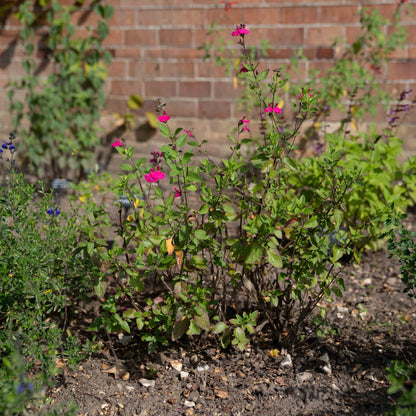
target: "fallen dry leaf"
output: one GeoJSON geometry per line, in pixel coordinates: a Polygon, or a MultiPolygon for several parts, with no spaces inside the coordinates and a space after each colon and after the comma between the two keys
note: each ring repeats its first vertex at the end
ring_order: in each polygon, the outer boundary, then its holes
{"type": "Polygon", "coordinates": [[[216,387],[214,387],[214,394],[218,397],[222,399],[228,399],[228,392],[220,389],[216,387]]]}

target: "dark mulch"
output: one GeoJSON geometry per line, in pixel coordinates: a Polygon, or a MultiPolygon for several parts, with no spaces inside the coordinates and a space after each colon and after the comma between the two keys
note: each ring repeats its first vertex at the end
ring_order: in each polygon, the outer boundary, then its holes
{"type": "Polygon", "coordinates": [[[57,380],[57,386],[48,393],[54,404],[67,403],[70,399],[79,405],[78,415],[86,416],[107,415],[238,415],[328,415],[378,416],[385,414],[391,407],[393,400],[387,393],[389,384],[385,376],[385,369],[393,359],[411,360],[416,358],[416,308],[413,300],[402,293],[403,285],[400,280],[398,262],[388,258],[386,251],[366,254],[360,265],[348,265],[344,273],[346,288],[344,297],[334,302],[328,317],[329,326],[327,336],[318,338],[314,331],[306,332],[303,344],[291,354],[292,366],[281,365],[289,359],[283,350],[274,358],[269,352],[276,347],[264,336],[242,353],[237,350],[223,351],[211,338],[202,339],[195,343],[179,343],[166,350],[147,356],[143,345],[134,339],[126,346],[114,337],[114,348],[119,361],[115,361],[110,349],[104,349],[101,355],[81,364],[76,371],[67,369],[57,380]]]}

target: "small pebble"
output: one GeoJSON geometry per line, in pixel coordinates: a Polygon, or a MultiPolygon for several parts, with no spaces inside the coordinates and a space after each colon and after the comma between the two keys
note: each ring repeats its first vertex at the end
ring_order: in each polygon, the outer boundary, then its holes
{"type": "Polygon", "coordinates": [[[280,364],[280,366],[282,369],[285,368],[291,368],[293,365],[292,360],[290,354],[288,354],[283,360],[280,364]]]}

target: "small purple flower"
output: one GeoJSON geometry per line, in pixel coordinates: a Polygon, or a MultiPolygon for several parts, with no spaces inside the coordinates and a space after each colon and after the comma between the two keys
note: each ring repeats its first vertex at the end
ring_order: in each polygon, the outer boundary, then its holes
{"type": "Polygon", "coordinates": [[[4,149],[8,149],[8,144],[3,140],[2,148],[4,149]]]}

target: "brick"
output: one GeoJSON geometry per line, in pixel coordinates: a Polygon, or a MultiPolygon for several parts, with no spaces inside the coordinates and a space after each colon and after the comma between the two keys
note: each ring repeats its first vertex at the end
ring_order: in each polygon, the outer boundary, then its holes
{"type": "Polygon", "coordinates": [[[154,78],[160,76],[160,64],[156,62],[149,62],[140,60],[140,61],[129,62],[128,69],[128,74],[129,78],[141,79],[145,79],[154,78]]]}
{"type": "Polygon", "coordinates": [[[198,114],[200,118],[204,119],[209,118],[219,118],[223,119],[230,118],[231,114],[231,103],[220,100],[210,101],[205,101],[199,100],[199,110],[198,114]]]}
{"type": "Polygon", "coordinates": [[[206,78],[204,77],[215,78],[222,78],[227,77],[226,70],[225,66],[220,66],[211,61],[207,61],[205,62],[199,63],[198,61],[197,65],[196,76],[199,77],[206,78]]]}
{"type": "Polygon", "coordinates": [[[205,97],[211,97],[211,83],[207,81],[183,81],[179,83],[179,96],[186,97],[198,97],[196,98],[205,97]]]}
{"type": "Polygon", "coordinates": [[[126,80],[112,80],[111,83],[111,95],[118,96],[129,96],[132,94],[141,94],[141,89],[140,84],[137,80],[132,81],[126,80]]]}
{"type": "Polygon", "coordinates": [[[206,9],[191,9],[189,8],[187,9],[172,10],[171,24],[175,26],[193,26],[191,27],[200,26],[206,24],[206,9]]]}
{"type": "Polygon", "coordinates": [[[249,25],[275,25],[279,24],[280,10],[279,8],[263,7],[262,8],[258,7],[251,8],[247,8],[243,9],[244,11],[244,15],[243,22],[249,25]]]}
{"type": "Polygon", "coordinates": [[[128,46],[156,46],[156,30],[133,29],[124,31],[124,44],[128,46]]]}
{"type": "Polygon", "coordinates": [[[225,12],[224,7],[218,7],[220,8],[208,9],[207,12],[207,20],[209,24],[217,22],[220,27],[225,27],[229,30],[236,25],[244,22],[244,9],[242,8],[232,7],[229,12],[225,12]]]}
{"type": "Polygon", "coordinates": [[[170,115],[174,117],[198,117],[197,106],[197,101],[193,100],[168,99],[167,104],[167,109],[170,115]]]}
{"type": "Polygon", "coordinates": [[[357,13],[358,7],[353,5],[349,6],[336,6],[321,6],[320,11],[320,16],[319,21],[322,23],[347,23],[358,22],[359,18],[357,13]]]}
{"type": "Polygon", "coordinates": [[[0,45],[7,45],[19,38],[19,30],[2,30],[0,33],[0,45]]]}
{"type": "Polygon", "coordinates": [[[313,6],[312,7],[308,6],[302,7],[282,7],[280,13],[280,23],[285,24],[307,24],[316,23],[318,20],[318,8],[313,6]]]}
{"type": "Polygon", "coordinates": [[[416,79],[416,61],[407,61],[402,62],[390,62],[388,65],[388,80],[397,80],[416,79]]]}
{"type": "Polygon", "coordinates": [[[346,29],[346,33],[345,38],[347,43],[350,45],[360,36],[364,34],[364,32],[359,25],[355,25],[357,26],[347,26],[346,29]]]}
{"type": "Polygon", "coordinates": [[[108,34],[108,35],[103,42],[103,45],[108,47],[109,46],[118,46],[123,44],[123,31],[120,29],[111,29],[108,34]]]}
{"type": "Polygon", "coordinates": [[[71,16],[71,21],[74,25],[79,26],[91,26],[96,27],[98,23],[99,20],[101,20],[100,16],[91,9],[86,9],[88,10],[78,10],[74,12],[71,16]]]}
{"type": "Polygon", "coordinates": [[[240,97],[243,91],[241,84],[236,87],[238,88],[234,88],[233,82],[232,80],[224,82],[225,81],[216,81],[214,84],[214,97],[218,99],[232,99],[234,100],[240,97]]]}
{"type": "Polygon", "coordinates": [[[195,64],[192,62],[165,62],[160,64],[159,72],[160,76],[164,77],[177,78],[193,78],[195,74],[194,68],[195,64]]]}
{"type": "Polygon", "coordinates": [[[172,60],[187,60],[202,59],[204,55],[203,51],[199,50],[195,48],[178,48],[171,47],[167,48],[149,49],[144,50],[144,58],[150,60],[155,59],[172,60]]]}
{"type": "Polygon", "coordinates": [[[304,28],[280,28],[273,28],[269,29],[263,28],[256,28],[251,31],[251,35],[253,36],[253,39],[266,39],[270,41],[271,45],[280,45],[284,44],[285,46],[294,45],[301,45],[303,41],[304,28]]]}
{"type": "Polygon", "coordinates": [[[145,10],[139,10],[138,15],[138,19],[139,25],[144,26],[160,26],[170,24],[172,19],[171,14],[171,10],[167,9],[168,10],[153,9],[155,10],[149,10],[143,9],[145,10]]]}
{"type": "Polygon", "coordinates": [[[305,36],[306,41],[306,45],[326,46],[330,46],[333,42],[335,38],[344,38],[344,28],[341,26],[332,26],[330,27],[307,28],[306,37],[305,36]]]}
{"type": "Polygon", "coordinates": [[[110,21],[110,25],[113,26],[121,26],[123,27],[128,26],[132,26],[136,24],[137,12],[132,10],[125,10],[115,9],[112,17],[110,21]]]}
{"type": "Polygon", "coordinates": [[[330,59],[334,58],[334,50],[333,48],[323,47],[318,47],[316,51],[316,55],[317,59],[330,59]]]}
{"type": "Polygon", "coordinates": [[[106,100],[105,108],[108,112],[113,113],[123,113],[128,111],[127,103],[125,98],[108,97],[106,100]]]}
{"type": "Polygon", "coordinates": [[[132,48],[119,48],[115,49],[114,54],[115,58],[128,58],[137,59],[141,58],[142,52],[142,48],[136,48],[130,47],[132,48]]]}
{"type": "Polygon", "coordinates": [[[108,69],[108,76],[112,78],[125,78],[127,73],[127,63],[122,61],[115,61],[113,60],[108,69]]]}
{"type": "Polygon", "coordinates": [[[145,97],[172,97],[176,96],[176,81],[145,81],[145,97]]]}
{"type": "Polygon", "coordinates": [[[160,45],[163,46],[192,47],[192,33],[191,29],[159,29],[159,37],[160,45]]]}

